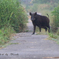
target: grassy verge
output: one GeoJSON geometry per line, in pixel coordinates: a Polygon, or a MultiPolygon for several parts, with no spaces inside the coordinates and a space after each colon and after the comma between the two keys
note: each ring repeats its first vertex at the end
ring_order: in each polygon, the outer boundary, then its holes
{"type": "Polygon", "coordinates": [[[55,41],[58,45],[59,43],[59,31],[56,32],[58,33],[49,33],[49,38],[47,39],[55,41]]]}
{"type": "Polygon", "coordinates": [[[10,37],[12,33],[16,33],[15,32],[11,26],[7,27],[3,27],[1,30],[0,28],[0,46],[1,48],[3,44],[4,45],[10,41],[10,37]]]}
{"type": "Polygon", "coordinates": [[[28,17],[27,19],[27,14],[24,8],[21,4],[21,2],[20,4],[18,0],[8,0],[10,1],[6,0],[2,1],[4,0],[0,0],[0,10],[1,8],[0,13],[0,47],[4,46],[5,44],[9,45],[7,44],[10,40],[11,33],[12,34],[16,32],[19,32],[17,33],[24,31],[24,30],[26,26],[27,21],[28,17]]]}

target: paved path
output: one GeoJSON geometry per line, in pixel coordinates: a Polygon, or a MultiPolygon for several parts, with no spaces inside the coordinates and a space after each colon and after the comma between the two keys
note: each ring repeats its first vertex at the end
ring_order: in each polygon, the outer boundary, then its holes
{"type": "MultiPolygon", "coordinates": [[[[16,39],[11,41],[10,40],[10,45],[9,45],[6,47],[0,50],[0,59],[59,59],[59,45],[57,45],[54,41],[50,40],[47,40],[48,36],[46,35],[32,35],[31,36],[32,32],[26,32],[24,33],[17,33],[16,36],[15,35],[13,39],[16,39]]],[[[30,31],[34,28],[32,28],[32,25],[29,19],[28,27],[29,31],[30,31]]]]}

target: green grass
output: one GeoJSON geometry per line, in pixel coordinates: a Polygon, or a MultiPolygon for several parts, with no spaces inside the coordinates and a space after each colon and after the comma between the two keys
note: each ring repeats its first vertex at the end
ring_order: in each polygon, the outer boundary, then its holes
{"type": "Polygon", "coordinates": [[[11,26],[7,27],[5,27],[1,29],[0,30],[0,45],[3,45],[9,42],[10,41],[10,37],[12,33],[16,33],[15,32],[11,26]]]}
{"type": "Polygon", "coordinates": [[[49,33],[49,36],[55,39],[57,39],[59,37],[55,34],[51,33],[49,33]]]}
{"type": "Polygon", "coordinates": [[[55,41],[58,45],[59,43],[59,35],[58,35],[55,33],[49,33],[49,38],[47,39],[55,41]]]}
{"type": "Polygon", "coordinates": [[[4,45],[9,45],[7,44],[11,39],[11,34],[16,33],[14,32],[19,32],[24,31],[24,30],[26,26],[27,21],[28,17],[27,19],[27,14],[24,8],[19,2],[18,0],[8,0],[10,1],[6,0],[2,1],[4,0],[0,0],[0,48],[6,46],[4,45]]]}

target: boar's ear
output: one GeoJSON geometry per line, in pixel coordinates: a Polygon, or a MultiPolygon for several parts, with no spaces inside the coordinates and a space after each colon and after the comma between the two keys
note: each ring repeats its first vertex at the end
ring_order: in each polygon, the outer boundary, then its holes
{"type": "Polygon", "coordinates": [[[31,11],[29,14],[32,15],[31,11]]]}
{"type": "Polygon", "coordinates": [[[37,12],[35,12],[35,15],[37,15],[37,12]]]}

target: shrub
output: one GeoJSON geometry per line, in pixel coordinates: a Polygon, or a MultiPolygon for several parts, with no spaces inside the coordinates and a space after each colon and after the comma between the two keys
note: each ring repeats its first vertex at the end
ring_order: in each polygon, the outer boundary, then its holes
{"type": "Polygon", "coordinates": [[[1,29],[0,30],[0,45],[4,45],[5,43],[9,42],[10,38],[10,36],[12,33],[16,33],[15,32],[11,26],[7,27],[9,28],[5,27],[1,29]]]}
{"type": "Polygon", "coordinates": [[[0,0],[0,29],[5,26],[8,26],[8,23],[13,27],[16,32],[19,32],[19,30],[23,30],[23,25],[25,24],[27,20],[26,13],[24,9],[18,1],[19,0],[0,0]],[[18,29],[21,27],[22,29],[18,29]]]}
{"type": "Polygon", "coordinates": [[[56,27],[59,27],[59,19],[58,21],[59,17],[59,7],[57,7],[57,9],[56,7],[52,13],[54,16],[54,20],[53,21],[56,27]]]}
{"type": "Polygon", "coordinates": [[[51,26],[51,28],[53,32],[57,32],[59,25],[59,6],[57,7],[56,7],[52,13],[53,17],[53,22],[51,26]]]}
{"type": "Polygon", "coordinates": [[[53,17],[53,22],[51,26],[53,26],[51,28],[54,29],[56,31],[59,26],[59,6],[55,8],[54,11],[52,13],[53,16],[55,16],[53,17]],[[55,28],[55,29],[54,28],[55,28]],[[56,29],[56,30],[55,29],[56,29]]]}
{"type": "Polygon", "coordinates": [[[49,33],[49,36],[52,38],[57,39],[58,37],[59,36],[52,34],[54,33],[49,33]]]}

